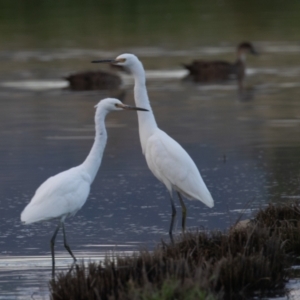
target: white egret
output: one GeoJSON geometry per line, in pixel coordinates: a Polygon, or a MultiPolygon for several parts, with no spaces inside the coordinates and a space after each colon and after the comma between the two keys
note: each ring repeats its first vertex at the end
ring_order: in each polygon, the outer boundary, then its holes
{"type": "Polygon", "coordinates": [[[169,232],[172,241],[172,233],[174,221],[176,213],[173,197],[173,191],[177,192],[182,209],[182,225],[183,231],[185,230],[186,212],[186,208],[182,198],[184,196],[189,199],[194,199],[199,200],[212,209],[214,205],[214,201],[203,180],[194,162],[185,150],[173,139],[163,131],[158,128],[156,121],[149,102],[146,86],[145,72],[142,64],[138,58],[132,54],[122,54],[115,59],[97,60],[93,63],[113,63],[126,69],[134,76],[135,85],[134,86],[134,96],[136,105],[144,107],[151,113],[143,114],[138,112],[139,134],[143,153],[145,156],[149,168],[157,179],[164,183],[169,192],[171,197],[172,217],[169,232]]]}
{"type": "Polygon", "coordinates": [[[77,261],[67,242],[64,224],[66,217],[74,215],[83,206],[86,201],[90,191],[90,187],[95,177],[100,166],[107,139],[107,134],[105,124],[105,118],[108,113],[112,111],[127,110],[133,110],[148,111],[146,109],[125,105],[117,99],[112,98],[108,98],[101,101],[96,105],[95,122],[95,128],[96,132],[94,142],[89,154],[83,163],[77,166],[67,170],[47,179],[36,191],[30,202],[25,208],[21,214],[21,221],[27,224],[59,218],[59,223],[51,239],[52,269],[52,275],[54,276],[55,261],[54,254],[54,249],[55,239],[60,228],[62,227],[64,239],[64,246],[75,261],[77,261]]]}

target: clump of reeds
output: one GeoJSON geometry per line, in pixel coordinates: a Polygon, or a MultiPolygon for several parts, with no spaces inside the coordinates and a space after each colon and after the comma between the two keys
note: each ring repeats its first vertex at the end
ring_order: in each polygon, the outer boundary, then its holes
{"type": "Polygon", "coordinates": [[[66,274],[60,273],[56,279],[50,282],[51,299],[55,300],[59,299],[132,300],[189,300],[246,299],[255,293],[261,295],[270,291],[282,289],[289,275],[287,271],[291,253],[300,254],[300,202],[295,202],[289,205],[276,205],[270,204],[267,208],[259,210],[255,218],[244,227],[234,227],[226,233],[220,232],[189,232],[176,239],[174,244],[161,242],[154,251],[150,252],[145,250],[126,257],[118,256],[99,263],[89,263],[86,267],[83,263],[76,266],[66,274]]]}
{"type": "Polygon", "coordinates": [[[285,241],[285,248],[286,252],[292,254],[296,255],[300,255],[300,201],[296,201],[288,204],[269,204],[267,208],[263,209],[260,209],[256,216],[252,222],[252,224],[256,224],[261,227],[266,227],[271,229],[272,233],[281,237],[282,241],[285,241]]]}
{"type": "Polygon", "coordinates": [[[187,233],[172,244],[161,243],[153,252],[143,251],[128,257],[117,257],[98,264],[90,262],[86,268],[84,264],[77,266],[67,274],[59,274],[56,279],[50,282],[51,296],[52,300],[63,299],[92,299],[111,300],[115,299],[146,300],[167,300],[176,299],[180,300],[217,299],[243,299],[257,291],[264,292],[283,287],[287,276],[285,270],[287,265],[282,240],[267,228],[261,228],[255,225],[238,230],[231,230],[228,234],[220,232],[206,233],[201,232],[187,233]]]}
{"type": "MultiPolygon", "coordinates": [[[[216,232],[209,234],[197,233],[199,234],[189,234],[174,246],[170,245],[164,247],[167,256],[176,258],[183,257],[193,266],[196,262],[205,263],[214,279],[213,284],[210,285],[209,291],[223,291],[225,299],[242,299],[243,296],[251,295],[254,291],[258,290],[262,293],[274,289],[282,288],[287,277],[285,270],[287,262],[282,240],[268,229],[254,225],[237,230],[232,230],[227,234],[216,232]]],[[[198,263],[197,267],[201,264],[198,263]]]]}
{"type": "Polygon", "coordinates": [[[152,254],[146,250],[129,257],[116,257],[113,259],[107,259],[101,263],[89,263],[87,267],[82,263],[66,274],[58,274],[57,279],[50,282],[51,294],[51,299],[99,299],[103,300],[114,299],[139,300],[172,299],[191,299],[210,300],[216,299],[205,290],[211,280],[208,275],[202,275],[208,271],[204,270],[199,270],[198,274],[192,273],[192,269],[188,264],[185,259],[174,259],[165,257],[164,252],[157,249],[152,254]],[[185,297],[189,294],[189,298],[185,297]]]}

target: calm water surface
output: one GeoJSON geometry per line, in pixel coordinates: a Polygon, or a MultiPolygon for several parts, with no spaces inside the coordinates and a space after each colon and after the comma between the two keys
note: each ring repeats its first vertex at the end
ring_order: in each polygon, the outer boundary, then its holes
{"type": "MultiPolygon", "coordinates": [[[[77,70],[94,70],[99,66],[89,65],[93,58],[111,58],[126,51],[139,55],[147,70],[149,96],[159,126],[180,143],[195,161],[215,201],[215,207],[209,210],[201,202],[185,200],[188,212],[187,225],[189,229],[226,230],[242,213],[242,218],[249,218],[257,209],[270,203],[287,202],[300,197],[299,181],[300,169],[300,82],[300,46],[295,34],[299,18],[297,14],[299,5],[297,1],[286,1],[283,9],[281,1],[272,1],[272,6],[260,7],[258,3],[252,5],[255,9],[239,5],[237,0],[225,6],[221,3],[190,1],[189,5],[174,1],[174,6],[158,4],[118,5],[120,11],[106,4],[102,7],[93,7],[89,2],[84,11],[77,0],[72,6],[41,4],[15,7],[2,0],[0,14],[0,118],[1,122],[0,141],[0,299],[47,299],[51,265],[49,241],[56,226],[56,221],[25,226],[20,223],[20,213],[32,197],[38,186],[50,176],[79,164],[85,159],[92,145],[94,136],[94,106],[104,97],[121,95],[126,103],[133,104],[132,77],[122,73],[124,84],[123,91],[105,92],[73,92],[66,89],[63,77],[77,70]],[[196,58],[235,60],[235,45],[246,38],[254,42],[261,56],[248,58],[247,77],[243,94],[239,96],[235,84],[201,86],[183,83],[181,79],[185,74],[180,64],[196,58]],[[112,18],[116,21],[110,29],[106,22],[112,18]],[[186,21],[187,17],[194,22],[193,29],[186,21]],[[37,12],[34,19],[31,11],[37,12]],[[59,32],[53,29],[59,25],[59,32]]],[[[69,243],[78,259],[99,260],[112,253],[130,253],[143,247],[151,249],[162,239],[167,240],[171,209],[168,194],[165,188],[149,171],[141,151],[135,112],[114,112],[107,117],[108,141],[101,167],[92,187],[88,201],[75,217],[67,219],[66,227],[69,243]]],[[[72,262],[63,247],[62,234],[58,234],[56,247],[58,269],[65,271],[72,262]]],[[[177,202],[179,217],[175,226],[175,234],[180,234],[180,206],[177,202]]],[[[297,283],[290,282],[290,288],[297,289],[297,283]]]]}

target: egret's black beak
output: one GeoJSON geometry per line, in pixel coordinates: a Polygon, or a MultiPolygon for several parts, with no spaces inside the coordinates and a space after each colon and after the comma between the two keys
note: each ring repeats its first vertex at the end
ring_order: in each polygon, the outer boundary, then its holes
{"type": "Polygon", "coordinates": [[[150,111],[147,109],[141,108],[133,106],[122,104],[116,104],[117,107],[127,110],[133,110],[146,111],[150,111]]]}
{"type": "Polygon", "coordinates": [[[92,63],[116,63],[118,62],[114,59],[105,59],[103,60],[94,60],[90,62],[92,63]]]}

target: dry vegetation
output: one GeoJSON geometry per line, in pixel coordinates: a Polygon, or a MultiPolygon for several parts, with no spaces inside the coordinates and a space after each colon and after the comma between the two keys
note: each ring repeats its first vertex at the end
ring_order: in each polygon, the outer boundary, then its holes
{"type": "Polygon", "coordinates": [[[200,232],[188,233],[176,240],[174,244],[167,244],[163,242],[153,251],[141,251],[129,257],[117,257],[113,260],[109,258],[104,262],[77,265],[66,274],[60,273],[56,279],[50,282],[51,298],[55,300],[62,299],[124,300],[168,300],[175,299],[180,300],[247,299],[254,295],[265,295],[275,291],[282,290],[289,276],[288,268],[291,264],[293,257],[300,254],[300,204],[296,202],[290,205],[280,206],[269,205],[266,209],[259,211],[254,219],[244,228],[234,228],[226,233],[218,232],[206,233],[200,232]]]}

